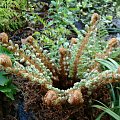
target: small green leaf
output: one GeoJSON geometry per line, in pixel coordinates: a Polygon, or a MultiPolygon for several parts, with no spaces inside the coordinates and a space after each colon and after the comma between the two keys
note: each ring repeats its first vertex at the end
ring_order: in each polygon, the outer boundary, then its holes
{"type": "Polygon", "coordinates": [[[54,24],[54,22],[52,21],[50,21],[47,26],[48,27],[54,24]]]}
{"type": "Polygon", "coordinates": [[[8,93],[5,93],[7,97],[11,99],[12,100],[14,100],[14,97],[12,93],[10,92],[6,92],[8,93]]]}
{"type": "Polygon", "coordinates": [[[0,86],[0,91],[4,93],[12,92],[10,87],[9,89],[8,86],[0,86]]]}
{"type": "Polygon", "coordinates": [[[114,16],[106,16],[106,19],[112,21],[113,17],[114,16]]]}
{"type": "Polygon", "coordinates": [[[1,73],[3,72],[0,72],[0,85],[2,86],[7,85],[7,84],[9,81],[9,79],[5,76],[1,73]]]}
{"type": "Polygon", "coordinates": [[[0,86],[0,92],[2,92],[8,97],[12,100],[14,100],[14,99],[13,95],[16,94],[17,90],[18,90],[17,87],[10,83],[11,84],[9,84],[5,86],[0,86]]]}
{"type": "Polygon", "coordinates": [[[9,55],[13,53],[11,52],[6,48],[0,45],[0,54],[4,54],[2,53],[9,55]]]}
{"type": "Polygon", "coordinates": [[[51,3],[54,7],[55,6],[57,5],[55,1],[51,1],[51,3]]]}

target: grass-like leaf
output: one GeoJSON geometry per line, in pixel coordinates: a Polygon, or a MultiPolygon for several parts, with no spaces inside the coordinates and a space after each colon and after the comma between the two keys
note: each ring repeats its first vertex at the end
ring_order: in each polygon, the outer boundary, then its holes
{"type": "Polygon", "coordinates": [[[110,58],[108,58],[108,60],[104,60],[104,59],[96,59],[97,62],[101,63],[103,65],[108,68],[109,70],[111,70],[111,71],[116,71],[118,68],[119,67],[119,64],[115,61],[113,59],[110,58]],[[108,61],[109,60],[109,61],[108,61]]]}
{"type": "Polygon", "coordinates": [[[107,112],[103,112],[94,120],[101,120],[101,117],[107,112]]]}
{"type": "Polygon", "coordinates": [[[116,68],[117,70],[120,65],[114,60],[110,58],[107,59],[112,62],[116,68]]]}
{"type": "Polygon", "coordinates": [[[120,116],[118,115],[110,109],[100,105],[94,105],[91,107],[94,107],[102,110],[107,113],[111,116],[117,120],[120,120],[120,116]]]}

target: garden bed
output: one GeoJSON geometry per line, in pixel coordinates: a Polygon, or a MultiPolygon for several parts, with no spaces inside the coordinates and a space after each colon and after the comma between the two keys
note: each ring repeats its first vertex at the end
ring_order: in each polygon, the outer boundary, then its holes
{"type": "Polygon", "coordinates": [[[107,2],[92,1],[88,2],[84,1],[79,2],[75,0],[65,1],[61,0],[53,1],[33,1],[29,2],[25,0],[21,4],[11,0],[6,4],[4,0],[2,5],[0,2],[0,11],[5,8],[9,12],[14,13],[2,18],[5,20],[0,23],[0,75],[0,120],[95,120],[101,113],[101,120],[112,120],[112,118],[119,120],[119,108],[116,112],[114,108],[119,106],[119,97],[120,93],[119,89],[120,71],[120,31],[120,19],[117,10],[120,6],[116,5],[117,1],[107,2]],[[103,107],[109,106],[107,107],[112,111],[116,113],[111,117],[109,113],[106,114],[97,105],[103,105],[103,107]],[[6,19],[12,22],[5,24],[6,19]],[[3,6],[9,4],[7,8],[3,6]],[[104,11],[102,8],[104,5],[104,11]],[[112,7],[112,2],[114,3],[112,7]]]}

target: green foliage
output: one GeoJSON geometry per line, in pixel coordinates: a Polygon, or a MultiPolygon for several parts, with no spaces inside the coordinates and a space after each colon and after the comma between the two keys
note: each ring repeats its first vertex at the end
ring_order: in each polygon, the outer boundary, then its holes
{"type": "Polygon", "coordinates": [[[12,31],[18,29],[23,26],[26,22],[22,15],[22,11],[24,12],[27,8],[27,0],[16,0],[18,1],[12,0],[2,0],[2,2],[0,2],[0,31],[12,31]]]}
{"type": "MultiPolygon", "coordinates": [[[[48,14],[49,12],[48,17],[50,19],[51,19],[49,22],[47,27],[54,25],[54,28],[62,26],[63,27],[67,29],[67,25],[68,26],[72,27],[68,29],[71,29],[76,32],[79,32],[75,30],[77,30],[75,27],[74,22],[79,20],[78,15],[77,17],[77,13],[76,15],[74,11],[75,10],[71,11],[69,6],[70,5],[66,4],[70,2],[65,3],[65,2],[62,1],[64,0],[59,0],[55,1],[51,1],[50,8],[48,14]]],[[[77,9],[76,7],[75,11],[77,9]]],[[[64,31],[63,32],[64,34],[64,31]]]]}
{"type": "Polygon", "coordinates": [[[55,1],[51,1],[51,3],[49,11],[49,17],[53,19],[54,21],[53,23],[53,21],[49,24],[54,23],[58,23],[63,25],[67,23],[67,24],[74,23],[76,21],[82,21],[84,23],[88,23],[88,22],[90,19],[91,14],[93,14],[95,12],[100,13],[98,14],[103,15],[104,12],[104,17],[107,18],[109,16],[114,16],[116,3],[114,0],[114,2],[111,0],[106,0],[108,1],[104,0],[100,1],[99,0],[93,1],[95,0],[83,0],[78,2],[77,0],[66,0],[65,2],[62,0],[57,0],[55,1]]]}
{"type": "Polygon", "coordinates": [[[62,26],[55,27],[57,28],[49,27],[44,29],[44,30],[40,32],[36,32],[32,35],[38,40],[39,40],[40,46],[44,49],[48,50],[49,53],[50,51],[50,56],[49,56],[51,60],[56,61],[56,65],[57,63],[58,65],[59,53],[58,51],[61,46],[64,46],[66,49],[70,43],[66,37],[70,35],[71,34],[70,30],[65,28],[65,27],[61,25],[62,26]]]}
{"type": "MultiPolygon", "coordinates": [[[[115,11],[114,7],[116,4],[117,3],[113,2],[110,0],[104,1],[106,0],[102,0],[102,4],[101,6],[101,1],[97,0],[98,1],[91,0],[87,0],[79,1],[79,2],[76,0],[65,0],[67,1],[59,0],[55,0],[57,1],[52,0],[50,5],[49,6],[48,14],[47,19],[48,17],[48,23],[46,23],[40,20],[44,25],[45,30],[44,28],[43,34],[44,34],[49,38],[53,40],[57,40],[61,38],[65,40],[65,39],[71,35],[71,37],[74,33],[76,37],[80,38],[84,35],[85,31],[83,30],[78,30],[75,26],[75,22],[79,22],[82,21],[81,26],[85,24],[86,24],[85,27],[87,27],[88,21],[90,21],[91,14],[92,14],[95,12],[100,13],[102,16],[102,20],[100,26],[98,26],[98,31],[97,35],[99,38],[97,39],[101,40],[105,38],[105,35],[106,37],[108,33],[106,29],[104,24],[108,24],[112,20],[112,16],[115,11]],[[104,16],[103,14],[104,11],[104,16]]],[[[81,29],[83,29],[82,27],[81,29]]]]}
{"type": "Polygon", "coordinates": [[[0,72],[0,86],[2,86],[7,85],[8,81],[9,81],[6,77],[4,72],[0,72]]]}
{"type": "Polygon", "coordinates": [[[115,61],[113,59],[109,58],[107,59],[109,60],[100,59],[96,59],[96,61],[100,63],[106,67],[110,70],[113,71],[117,71],[120,65],[115,61]]]}
{"type": "Polygon", "coordinates": [[[5,71],[0,71],[0,92],[4,93],[6,96],[12,100],[14,100],[14,96],[12,95],[16,94],[17,90],[17,87],[16,86],[12,84],[12,80],[11,80],[7,77],[7,73],[3,72],[5,71]]]}
{"type": "MultiPolygon", "coordinates": [[[[14,100],[14,96],[12,95],[16,94],[17,90],[17,88],[14,84],[13,86],[12,80],[8,78],[8,74],[6,72],[2,71],[0,71],[0,92],[4,93],[6,96],[12,100],[14,100]]],[[[0,54],[5,54],[9,56],[12,60],[13,62],[15,60],[13,55],[12,52],[11,52],[6,48],[0,45],[0,54]]]]}

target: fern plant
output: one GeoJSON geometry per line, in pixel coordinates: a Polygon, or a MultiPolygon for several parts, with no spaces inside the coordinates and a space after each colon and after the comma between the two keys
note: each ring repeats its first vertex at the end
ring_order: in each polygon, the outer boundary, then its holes
{"type": "Polygon", "coordinates": [[[44,87],[46,91],[43,100],[48,106],[55,105],[60,105],[66,103],[66,102],[72,105],[76,105],[80,104],[84,102],[83,91],[87,88],[89,96],[93,89],[94,89],[101,85],[118,81],[120,80],[120,78],[119,67],[117,71],[103,71],[100,69],[100,65],[96,60],[96,58],[105,59],[111,54],[118,42],[117,38],[113,38],[107,43],[106,43],[104,47],[100,45],[97,49],[96,46],[97,42],[92,40],[95,38],[95,30],[97,24],[100,17],[97,13],[94,13],[91,19],[90,25],[81,41],[79,41],[75,38],[72,39],[70,44],[66,46],[64,44],[60,46],[58,54],[59,59],[60,60],[56,61],[51,60],[49,51],[45,50],[42,49],[39,45],[38,41],[36,40],[31,36],[25,39],[22,39],[22,48],[21,48],[16,44],[14,45],[12,41],[7,39],[9,38],[7,36],[4,32],[0,34],[1,40],[1,45],[13,52],[16,59],[12,65],[11,59],[7,56],[5,54],[0,56],[1,58],[0,63],[1,65],[0,70],[4,70],[8,73],[17,75],[27,79],[34,82],[36,81],[39,84],[44,87]],[[80,75],[81,71],[81,69],[80,71],[82,65],[86,65],[83,67],[85,72],[80,75]],[[91,45],[95,47],[93,47],[89,46],[91,45]],[[92,50],[90,49],[93,48],[92,50]],[[94,52],[97,51],[99,52],[94,52]]]}
{"type": "Polygon", "coordinates": [[[23,1],[19,0],[16,1],[12,0],[3,0],[0,4],[0,31],[11,31],[16,30],[26,24],[26,20],[25,19],[22,15],[22,13],[26,11],[27,7],[27,0],[21,0],[23,1]]]}

